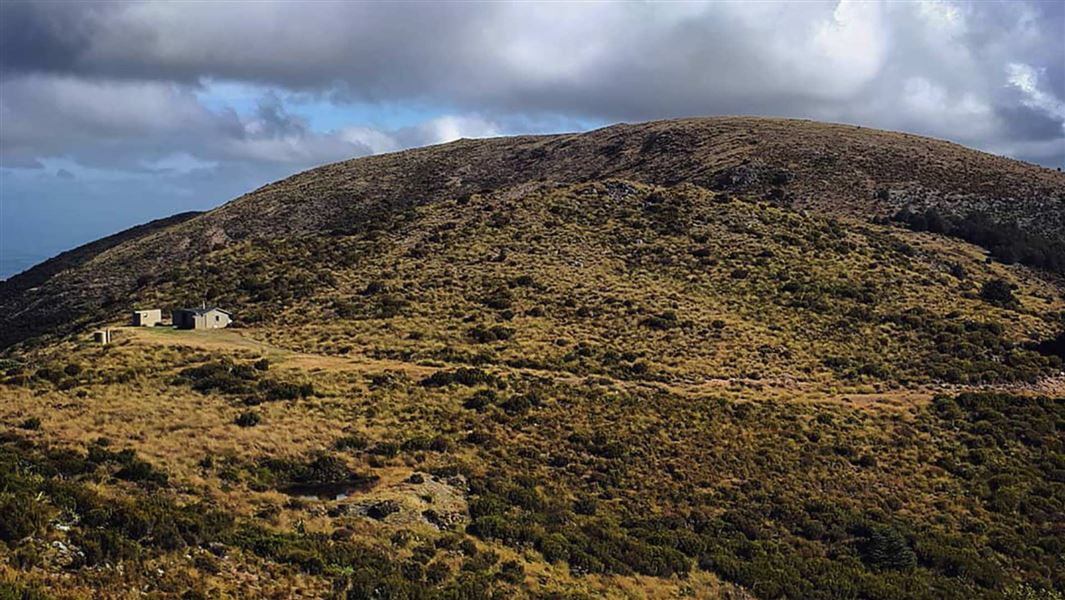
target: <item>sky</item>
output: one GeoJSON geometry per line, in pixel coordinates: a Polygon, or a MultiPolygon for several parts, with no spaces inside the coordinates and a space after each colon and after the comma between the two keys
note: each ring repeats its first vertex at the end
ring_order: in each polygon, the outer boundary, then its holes
{"type": "Polygon", "coordinates": [[[769,115],[842,122],[928,135],[1050,167],[1065,167],[1065,2],[835,2],[519,3],[193,2],[4,2],[0,2],[0,279],[60,252],[142,222],[180,212],[212,208],[262,185],[319,164],[468,137],[588,130],[614,123],[703,115],[769,115]]]}

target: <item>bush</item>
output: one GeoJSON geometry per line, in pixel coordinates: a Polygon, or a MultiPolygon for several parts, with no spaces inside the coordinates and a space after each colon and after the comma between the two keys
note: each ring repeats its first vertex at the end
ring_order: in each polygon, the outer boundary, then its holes
{"type": "Polygon", "coordinates": [[[249,393],[253,391],[253,385],[259,376],[258,372],[251,366],[232,363],[227,360],[223,360],[185,369],[178,373],[175,383],[181,385],[188,385],[195,390],[205,394],[215,391],[226,394],[234,394],[249,393]]]}
{"type": "Polygon", "coordinates": [[[1061,274],[1065,272],[1065,241],[1025,232],[1014,224],[998,222],[984,213],[974,213],[961,218],[940,214],[934,207],[921,212],[913,212],[907,208],[898,212],[893,219],[904,223],[912,230],[946,234],[981,246],[988,250],[993,257],[1006,264],[1017,262],[1061,274]]]}
{"type": "Polygon", "coordinates": [[[39,430],[41,427],[41,420],[36,417],[31,417],[26,419],[19,424],[19,428],[27,430],[39,430]]]}
{"type": "Polygon", "coordinates": [[[499,396],[493,389],[483,389],[478,391],[464,401],[463,406],[468,409],[480,412],[499,401],[499,396]]]}
{"type": "Polygon", "coordinates": [[[449,577],[451,572],[450,567],[444,562],[440,561],[436,561],[429,564],[426,570],[425,574],[427,581],[433,584],[438,584],[446,581],[449,577]]]}
{"type": "Polygon", "coordinates": [[[1014,286],[1007,281],[998,278],[987,281],[983,285],[980,292],[980,297],[987,302],[994,305],[1002,307],[1012,307],[1017,306],[1018,302],[1013,293],[1014,286]]]}
{"type": "Polygon", "coordinates": [[[477,326],[469,330],[468,334],[469,338],[478,343],[487,343],[510,340],[515,330],[502,326],[497,325],[490,327],[477,326]]]}
{"type": "Polygon", "coordinates": [[[470,387],[485,384],[498,384],[499,380],[493,375],[477,368],[467,368],[463,367],[453,371],[438,371],[421,381],[421,385],[427,387],[441,387],[453,384],[457,384],[470,387]]]}
{"type": "Polygon", "coordinates": [[[35,377],[40,380],[47,381],[54,384],[58,384],[62,379],[63,375],[61,371],[57,369],[47,366],[45,366],[38,369],[35,373],[35,377]]]}
{"type": "Polygon", "coordinates": [[[333,454],[319,453],[304,461],[281,458],[266,458],[258,460],[258,465],[261,470],[258,474],[262,479],[261,483],[281,486],[296,484],[323,484],[364,481],[366,478],[349,470],[343,460],[333,454]]]}
{"type": "Polygon", "coordinates": [[[389,319],[400,315],[409,305],[409,301],[403,296],[399,294],[382,294],[378,296],[377,295],[373,314],[378,318],[389,319]]]}
{"type": "Polygon", "coordinates": [[[524,581],[525,573],[524,567],[518,562],[514,560],[510,560],[501,564],[497,576],[501,580],[507,583],[518,584],[524,581]]]}
{"type": "Polygon", "coordinates": [[[523,395],[517,395],[509,398],[500,405],[507,414],[512,415],[522,415],[528,412],[532,407],[532,403],[529,398],[523,395]]]}
{"type": "Polygon", "coordinates": [[[244,428],[256,426],[261,422],[261,416],[258,412],[252,411],[244,411],[235,418],[235,424],[244,428]]]}
{"type": "Polygon", "coordinates": [[[369,442],[363,435],[356,433],[352,433],[337,439],[334,443],[334,447],[338,450],[351,450],[358,451],[366,449],[369,442]]]}
{"type": "Polygon", "coordinates": [[[73,536],[75,545],[81,549],[82,553],[79,557],[79,562],[88,566],[94,566],[106,564],[116,564],[128,560],[134,560],[140,556],[140,546],[120,533],[111,529],[88,529],[79,531],[77,535],[73,536]]]}
{"type": "Polygon", "coordinates": [[[493,289],[483,296],[481,300],[483,304],[489,308],[496,310],[506,310],[512,308],[514,297],[512,293],[507,287],[500,286],[493,289]]]}
{"type": "Polygon", "coordinates": [[[865,532],[865,540],[861,547],[863,560],[872,567],[884,570],[910,570],[916,566],[916,555],[905,538],[895,529],[889,526],[874,526],[865,532]]]}
{"type": "Polygon", "coordinates": [[[640,321],[640,325],[653,329],[660,330],[668,330],[679,326],[679,322],[676,314],[670,310],[659,314],[650,316],[640,321]]]}
{"type": "Polygon", "coordinates": [[[370,448],[369,452],[374,455],[390,458],[397,456],[400,450],[400,445],[393,442],[381,442],[370,448]]]}
{"type": "Polygon", "coordinates": [[[0,599],[7,600],[50,600],[51,596],[37,588],[33,587],[26,587],[22,584],[17,582],[0,581],[0,599]]]}
{"type": "Polygon", "coordinates": [[[292,400],[306,398],[315,394],[315,390],[312,384],[308,383],[303,383],[299,384],[287,382],[281,382],[270,380],[264,380],[259,383],[258,389],[263,398],[269,401],[292,400]]]}
{"type": "Polygon", "coordinates": [[[0,492],[0,540],[7,542],[17,542],[40,531],[48,524],[48,512],[45,506],[31,495],[20,493],[12,493],[0,492]]]}
{"type": "Polygon", "coordinates": [[[134,482],[140,482],[162,486],[167,484],[168,480],[168,475],[161,471],[157,470],[148,462],[135,458],[131,460],[115,473],[116,478],[134,482]]]}
{"type": "Polygon", "coordinates": [[[370,506],[367,511],[367,515],[372,518],[378,520],[383,520],[388,516],[397,512],[399,512],[400,508],[397,502],[390,500],[385,500],[376,503],[370,506]]]}

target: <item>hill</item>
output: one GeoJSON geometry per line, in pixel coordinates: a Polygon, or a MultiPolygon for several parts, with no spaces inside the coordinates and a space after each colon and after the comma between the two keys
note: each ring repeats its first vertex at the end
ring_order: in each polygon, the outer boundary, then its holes
{"type": "Polygon", "coordinates": [[[120,244],[132,241],[154,232],[190,219],[202,213],[194,211],[188,211],[139,225],[94,241],[62,253],[11,277],[1,282],[3,285],[0,297],[15,299],[18,295],[43,283],[60,272],[77,268],[107,250],[120,244]]]}
{"type": "Polygon", "coordinates": [[[3,353],[0,420],[13,431],[0,438],[0,590],[117,597],[130,585],[163,596],[390,597],[1057,598],[1064,589],[1060,514],[1065,513],[1062,352],[1065,306],[1061,276],[1034,252],[1063,242],[1063,174],[924,138],[808,121],[726,118],[621,125],[584,134],[472,140],[328,165],[267,186],[218,209],[139,232],[2,289],[3,353]],[[205,300],[235,312],[234,328],[207,332],[120,327],[132,307],[175,307],[205,300]],[[988,231],[1022,232],[1029,258],[1003,261],[1003,243],[975,246],[967,233],[975,221],[988,231]],[[116,344],[92,345],[87,327],[119,326],[116,344]]]}
{"type": "Polygon", "coordinates": [[[56,273],[34,290],[13,282],[0,282],[0,348],[54,329],[68,332],[125,309],[120,300],[130,298],[146,280],[239,241],[337,233],[356,233],[403,218],[416,208],[485,191],[520,190],[522,185],[544,182],[575,183],[613,178],[670,187],[682,182],[720,192],[770,198],[776,202],[820,214],[868,219],[892,215],[905,208],[922,211],[932,206],[948,217],[978,213],[1005,227],[1016,228],[1041,242],[1065,244],[1065,174],[921,137],[842,125],[764,118],[706,118],[614,126],[588,133],[472,140],[343,162],[314,169],[259,189],[206,214],[121,247],[103,246],[90,264],[56,273]]]}

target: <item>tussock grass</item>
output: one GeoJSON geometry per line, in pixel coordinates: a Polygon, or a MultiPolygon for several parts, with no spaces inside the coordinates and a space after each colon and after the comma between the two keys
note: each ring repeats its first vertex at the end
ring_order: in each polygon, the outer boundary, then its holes
{"type": "MultiPolygon", "coordinates": [[[[1060,538],[1054,527],[1064,499],[1059,479],[1061,400],[974,392],[1028,385],[1060,371],[1060,361],[1033,348],[1061,331],[1063,303],[1053,281],[1021,267],[987,263],[980,249],[942,236],[795,212],[758,199],[735,198],[684,185],[669,189],[622,181],[576,185],[540,184],[515,193],[484,193],[411,209],[402,219],[365,231],[231,244],[204,257],[210,268],[176,272],[144,293],[162,299],[203,283],[216,303],[234,308],[240,321],[233,330],[199,332],[125,328],[112,346],[92,346],[79,336],[21,350],[2,364],[0,421],[33,443],[27,457],[54,447],[82,454],[107,439],[109,451],[133,450],[138,461],[120,477],[116,466],[77,483],[114,499],[138,501],[149,483],[173,496],[175,510],[205,500],[240,524],[218,540],[232,556],[189,563],[184,554],[137,537],[122,558],[129,582],[240,594],[240,574],[270,575],[274,594],[322,595],[328,587],[355,598],[368,586],[502,596],[728,597],[742,586],[760,597],[993,598],[1024,584],[1060,590],[1060,538]],[[307,500],[282,493],[288,483],[335,483],[347,476],[376,483],[347,500],[307,500]],[[991,304],[979,292],[992,279],[1011,282],[1016,302],[991,304]]],[[[46,560],[18,584],[58,583],[74,593],[117,585],[116,572],[77,571],[68,579],[46,560]]],[[[23,546],[53,539],[40,527],[0,549],[7,563],[18,566],[23,546]]],[[[47,494],[47,504],[60,512],[61,500],[47,494]]]]}

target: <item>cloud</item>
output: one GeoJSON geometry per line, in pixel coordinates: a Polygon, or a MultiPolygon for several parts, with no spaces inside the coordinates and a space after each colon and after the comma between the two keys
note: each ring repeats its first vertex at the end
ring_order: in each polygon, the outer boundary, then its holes
{"type": "Polygon", "coordinates": [[[1065,102],[1042,88],[1040,84],[1040,73],[1029,65],[1017,63],[1009,63],[1007,67],[1009,84],[1018,89],[1023,95],[1021,102],[1025,106],[1041,112],[1065,125],[1065,102]]]}
{"type": "MultiPolygon", "coordinates": [[[[131,86],[176,86],[175,104],[205,81],[238,81],[326,98],[335,103],[413,103],[448,107],[451,114],[477,114],[496,122],[529,116],[562,115],[601,122],[630,121],[686,115],[748,113],[823,118],[931,134],[986,148],[1027,141],[1015,135],[1016,107],[1057,106],[1065,95],[1060,24],[1065,17],[1057,3],[962,3],[929,1],[884,4],[844,0],[837,3],[580,4],[272,3],[249,4],[93,3],[4,3],[0,23],[0,70],[8,80],[34,75],[61,81],[82,80],[124,91],[131,86]],[[1011,64],[1039,72],[1041,96],[1010,94],[1016,75],[1011,64]]],[[[312,139],[305,130],[246,132],[249,142],[224,146],[256,160],[302,162],[332,155],[351,144],[365,151],[397,147],[361,122],[332,138],[312,139]]],[[[152,127],[136,116],[155,117],[151,104],[124,120],[127,128],[152,127]]],[[[227,115],[185,115],[225,125],[227,115]]],[[[130,110],[128,103],[118,102],[114,113],[130,110]]],[[[258,119],[270,127],[269,114],[258,119]]]]}
{"type": "MultiPolygon", "coordinates": [[[[814,118],[925,134],[1051,166],[1065,166],[1065,46],[1061,36],[1065,2],[880,2],[537,3],[322,3],[0,2],[0,164],[5,170],[54,169],[59,160],[82,187],[115,176],[131,185],[130,194],[172,193],[160,206],[177,206],[177,198],[196,197],[216,204],[247,188],[320,163],[468,137],[581,129],[616,122],[698,115],[749,114],[814,118]]],[[[34,195],[31,184],[5,188],[5,203],[15,194],[34,195]]],[[[54,193],[74,198],[66,187],[54,193]]]]}
{"type": "Polygon", "coordinates": [[[204,105],[190,87],[168,82],[87,79],[68,75],[48,76],[34,74],[7,78],[0,101],[0,115],[5,115],[0,152],[4,167],[41,167],[40,159],[65,157],[87,166],[131,169],[152,168],[165,158],[179,154],[201,162],[222,163],[229,161],[283,164],[304,167],[357,156],[455,140],[461,137],[483,137],[501,134],[499,124],[475,114],[443,115],[415,125],[391,130],[366,126],[352,126],[329,131],[312,130],[307,119],[291,112],[277,94],[269,92],[260,98],[253,114],[243,116],[231,109],[211,110],[204,105]]]}

